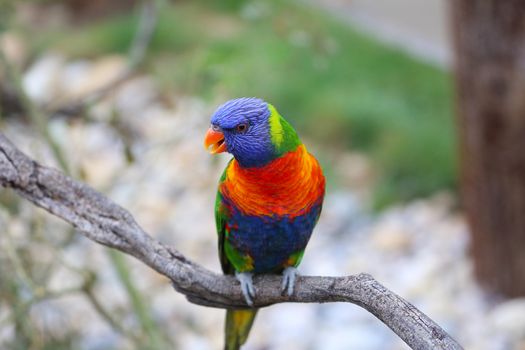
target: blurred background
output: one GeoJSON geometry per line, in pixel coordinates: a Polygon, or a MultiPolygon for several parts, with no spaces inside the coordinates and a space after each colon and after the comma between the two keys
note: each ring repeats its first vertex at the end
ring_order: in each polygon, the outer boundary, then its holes
{"type": "MultiPolygon", "coordinates": [[[[45,165],[54,166],[91,185],[131,211],[146,231],[206,267],[219,272],[213,211],[217,181],[229,157],[208,155],[202,145],[211,114],[220,103],[239,96],[257,96],[271,102],[298,130],[304,143],[322,162],[328,182],[324,211],[301,266],[303,274],[343,275],[367,272],[426,313],[468,349],[525,349],[525,246],[525,180],[523,102],[523,52],[511,49],[525,39],[523,6],[515,1],[492,1],[460,0],[450,8],[445,0],[393,0],[389,2],[353,0],[106,1],[68,0],[28,1],[0,0],[0,130],[20,148],[45,165]]],[[[194,306],[173,290],[167,281],[137,261],[90,242],[64,223],[22,200],[10,190],[0,190],[0,349],[221,349],[224,311],[194,306]]],[[[407,349],[385,325],[357,306],[341,304],[306,305],[282,304],[261,311],[245,349],[407,349]]]]}

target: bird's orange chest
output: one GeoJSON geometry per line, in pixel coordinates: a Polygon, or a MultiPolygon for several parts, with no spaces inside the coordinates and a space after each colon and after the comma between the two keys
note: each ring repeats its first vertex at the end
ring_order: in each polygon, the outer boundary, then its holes
{"type": "Polygon", "coordinates": [[[325,189],[325,180],[320,166],[315,158],[307,152],[305,146],[301,145],[295,151],[289,152],[264,167],[254,168],[243,168],[233,159],[226,171],[226,177],[219,187],[221,194],[234,204],[244,215],[263,216],[287,216],[291,218],[304,214],[312,205],[322,199],[325,189]]]}

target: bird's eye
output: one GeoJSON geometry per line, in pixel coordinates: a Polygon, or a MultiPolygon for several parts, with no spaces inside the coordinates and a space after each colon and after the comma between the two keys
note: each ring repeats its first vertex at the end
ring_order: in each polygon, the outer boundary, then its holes
{"type": "Polygon", "coordinates": [[[242,123],[238,125],[237,124],[236,131],[240,133],[241,133],[245,132],[248,128],[248,124],[246,123],[242,123]]]}

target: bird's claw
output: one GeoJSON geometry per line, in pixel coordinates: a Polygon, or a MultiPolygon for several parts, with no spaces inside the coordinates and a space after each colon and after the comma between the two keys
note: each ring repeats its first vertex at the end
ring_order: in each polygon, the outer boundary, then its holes
{"type": "Polygon", "coordinates": [[[281,288],[282,292],[286,292],[289,297],[293,294],[296,277],[298,275],[298,271],[297,268],[293,267],[286,267],[282,273],[283,277],[282,284],[281,288]]]}
{"type": "Polygon", "coordinates": [[[246,301],[246,302],[249,306],[253,306],[253,302],[252,298],[256,297],[255,296],[255,290],[253,284],[252,278],[253,274],[248,272],[236,272],[235,275],[241,286],[241,290],[246,301]]]}

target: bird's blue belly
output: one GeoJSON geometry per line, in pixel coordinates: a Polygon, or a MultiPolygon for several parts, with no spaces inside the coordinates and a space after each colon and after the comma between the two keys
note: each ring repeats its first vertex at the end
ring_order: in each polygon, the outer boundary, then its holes
{"type": "Polygon", "coordinates": [[[230,231],[226,238],[231,245],[239,252],[252,258],[254,267],[253,273],[262,273],[277,272],[281,270],[291,255],[305,249],[321,210],[321,204],[315,204],[306,214],[292,218],[285,216],[246,216],[235,210],[229,222],[230,231]]]}

